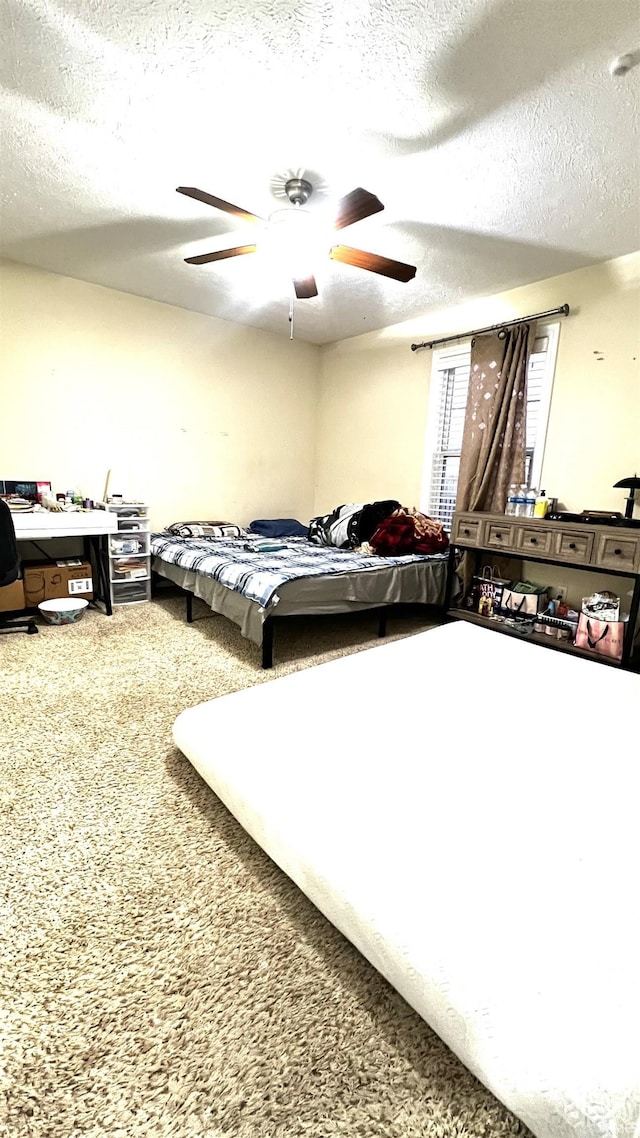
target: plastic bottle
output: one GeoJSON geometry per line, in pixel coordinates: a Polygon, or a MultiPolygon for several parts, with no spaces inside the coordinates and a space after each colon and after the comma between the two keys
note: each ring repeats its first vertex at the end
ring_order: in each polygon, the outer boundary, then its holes
{"type": "Polygon", "coordinates": [[[528,490],[527,486],[524,482],[520,487],[516,507],[516,516],[521,517],[526,516],[527,500],[527,494],[528,490]]]}
{"type": "Polygon", "coordinates": [[[535,501],[534,516],[542,518],[546,517],[548,506],[548,501],[545,490],[541,489],[535,501]]]}
{"type": "Polygon", "coordinates": [[[516,516],[516,508],[519,500],[518,487],[515,483],[510,485],[507,502],[505,510],[505,514],[509,516],[516,516]]]}
{"type": "Polygon", "coordinates": [[[527,489],[526,496],[526,503],[525,516],[530,517],[534,516],[536,500],[537,500],[537,490],[532,487],[527,489]]]}

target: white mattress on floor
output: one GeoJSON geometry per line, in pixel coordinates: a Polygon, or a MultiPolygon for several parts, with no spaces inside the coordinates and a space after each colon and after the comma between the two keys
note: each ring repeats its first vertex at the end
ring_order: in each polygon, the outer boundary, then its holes
{"type": "Polygon", "coordinates": [[[458,622],[235,692],[181,713],[173,729],[177,745],[254,839],[428,1022],[464,1063],[541,1138],[637,1138],[640,1133],[640,834],[640,677],[458,622]]]}

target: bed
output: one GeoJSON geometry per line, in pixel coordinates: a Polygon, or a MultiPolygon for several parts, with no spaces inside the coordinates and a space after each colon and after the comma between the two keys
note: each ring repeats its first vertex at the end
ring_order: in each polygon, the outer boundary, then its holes
{"type": "Polygon", "coordinates": [[[638,718],[640,677],[458,621],[235,692],[181,712],[174,725],[175,743],[250,835],[423,1017],[476,1076],[540,1138],[636,1138],[640,1132],[640,970],[638,954],[638,718]],[[259,724],[260,746],[238,748],[237,723],[259,724]],[[327,708],[331,708],[331,746],[324,733],[305,730],[327,708]],[[359,736],[352,727],[355,701],[366,707],[359,736]],[[291,716],[304,732],[304,754],[291,716]]]}
{"type": "Polygon", "coordinates": [[[240,538],[184,538],[165,532],[151,534],[152,570],[182,588],[187,596],[187,619],[192,620],[192,596],[200,598],[215,612],[237,623],[243,636],[261,647],[263,668],[273,666],[273,628],[276,617],[353,612],[368,609],[379,609],[379,635],[384,635],[387,611],[392,606],[405,604],[435,606],[442,610],[445,602],[448,561],[447,553],[392,556],[369,555],[330,546],[318,546],[302,537],[286,537],[281,549],[259,553],[257,539],[248,534],[240,538]]]}

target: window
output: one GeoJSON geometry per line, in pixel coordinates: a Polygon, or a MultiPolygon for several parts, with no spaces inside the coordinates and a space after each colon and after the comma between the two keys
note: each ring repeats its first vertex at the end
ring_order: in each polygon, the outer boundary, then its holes
{"type": "MultiPolygon", "coordinates": [[[[470,369],[471,342],[467,342],[434,351],[433,356],[422,500],[424,512],[440,521],[450,533],[455,506],[470,369]]],[[[529,485],[539,487],[559,334],[559,323],[539,326],[530,359],[527,381],[527,431],[526,478],[529,485]]]]}

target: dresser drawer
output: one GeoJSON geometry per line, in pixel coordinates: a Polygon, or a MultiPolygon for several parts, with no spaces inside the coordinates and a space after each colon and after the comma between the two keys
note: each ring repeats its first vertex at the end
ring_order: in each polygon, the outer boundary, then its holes
{"type": "Polygon", "coordinates": [[[588,530],[574,531],[563,531],[555,534],[555,555],[560,559],[579,565],[587,565],[591,561],[595,536],[593,532],[588,530]]]}
{"type": "Polygon", "coordinates": [[[622,571],[629,571],[640,570],[640,537],[622,537],[607,534],[599,537],[597,553],[598,564],[604,568],[610,568],[622,571]]]}
{"type": "Polygon", "coordinates": [[[505,549],[513,551],[515,549],[516,533],[516,528],[512,523],[492,522],[487,524],[485,528],[484,543],[485,547],[493,549],[498,548],[505,549]]]}
{"type": "Polygon", "coordinates": [[[532,556],[553,556],[555,534],[553,530],[540,527],[530,527],[524,526],[516,530],[516,544],[518,549],[524,552],[530,552],[532,556]]]}
{"type": "Polygon", "coordinates": [[[455,516],[453,532],[451,538],[452,544],[458,544],[462,546],[480,546],[482,535],[482,522],[475,514],[468,515],[462,514],[455,516]]]}

